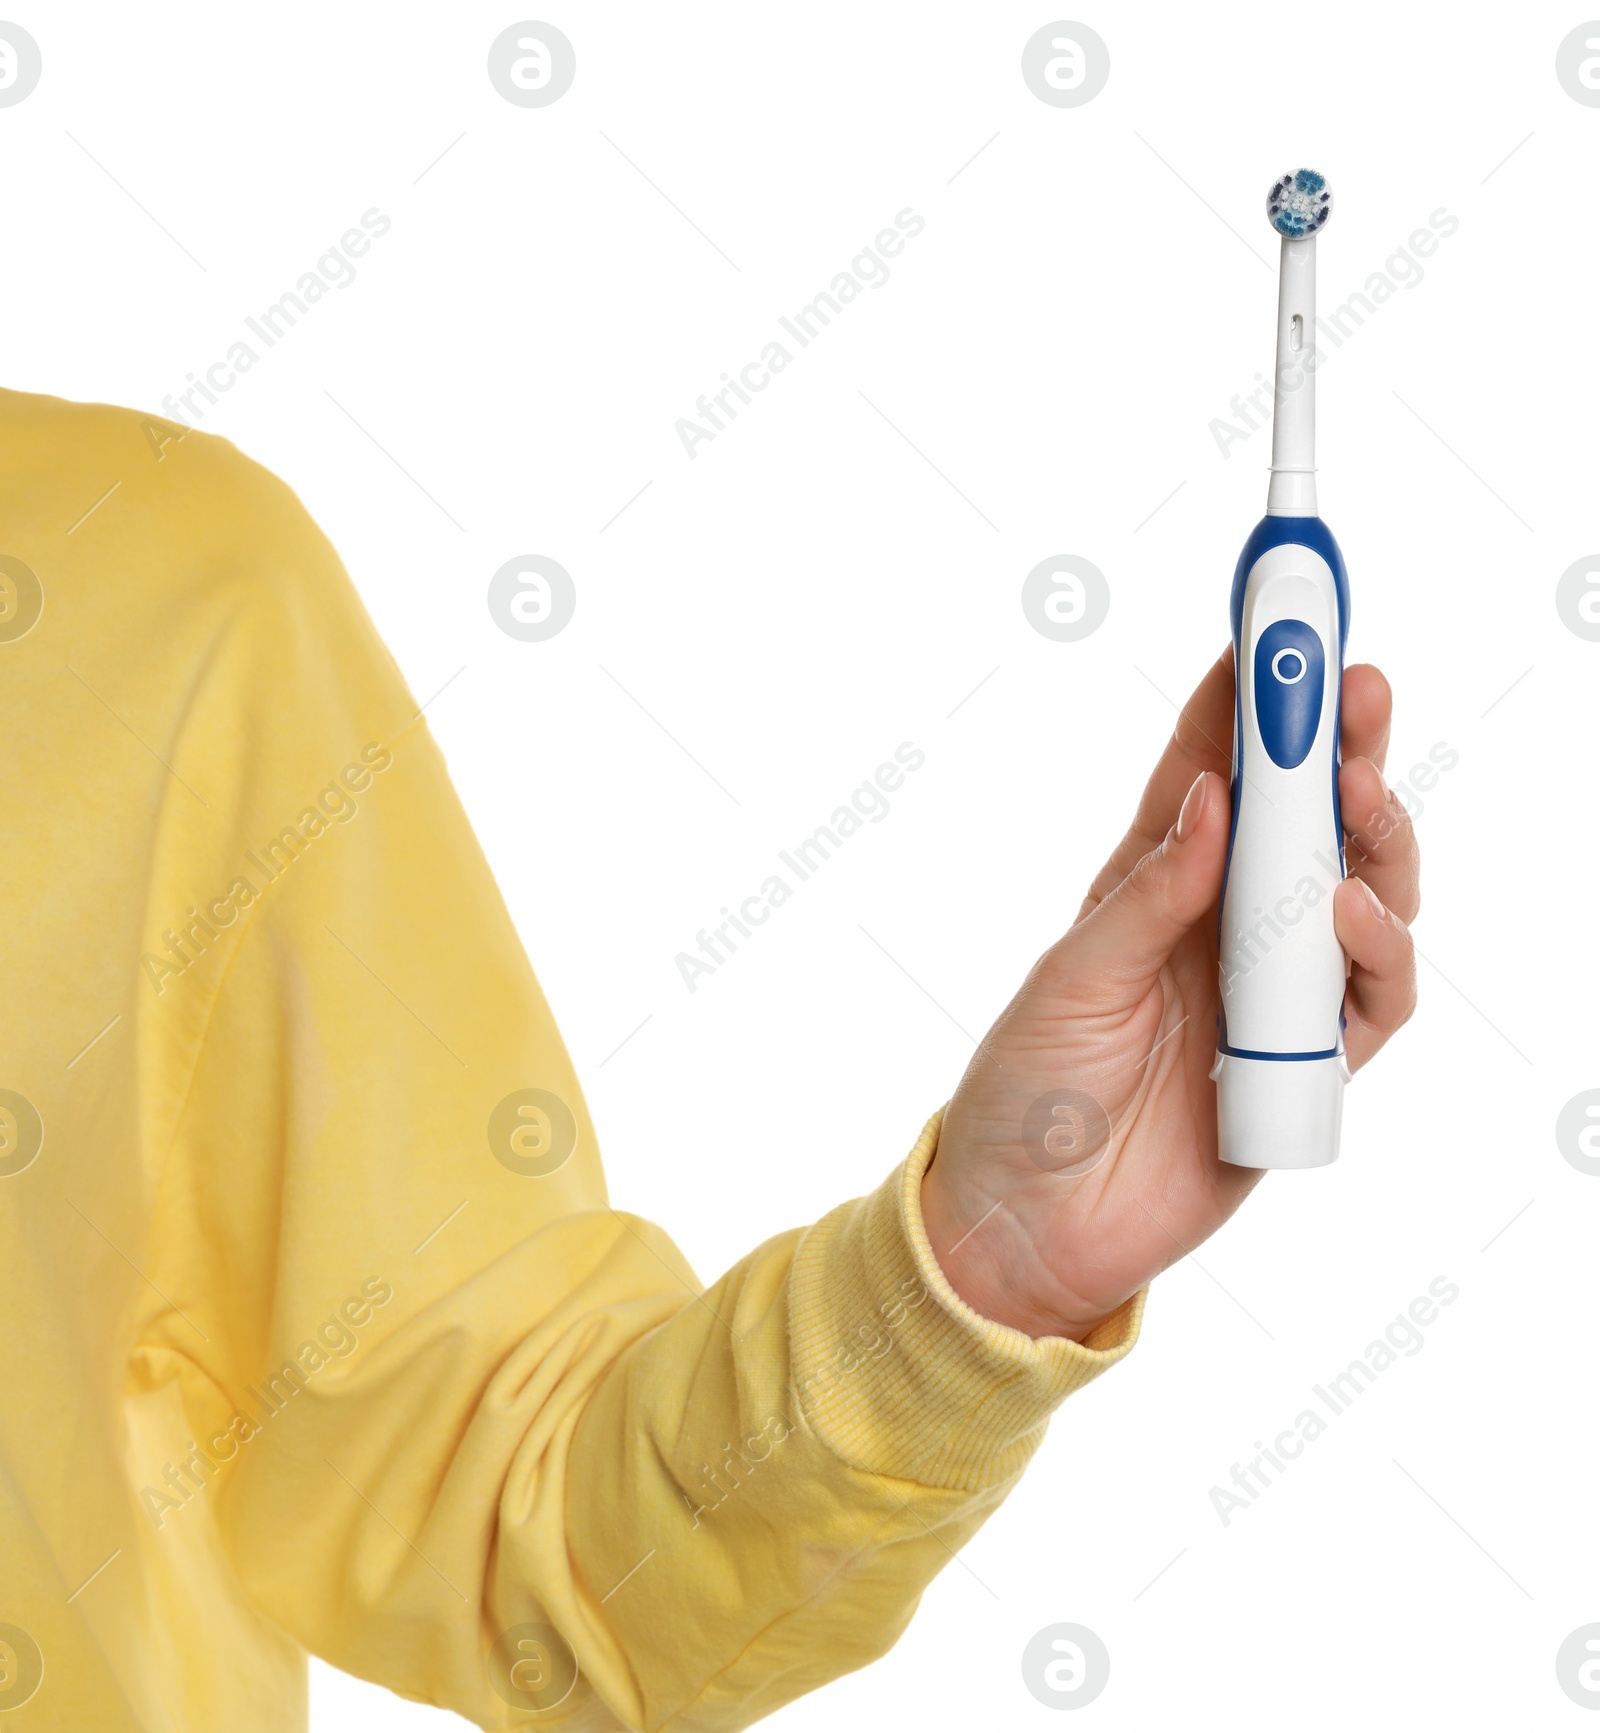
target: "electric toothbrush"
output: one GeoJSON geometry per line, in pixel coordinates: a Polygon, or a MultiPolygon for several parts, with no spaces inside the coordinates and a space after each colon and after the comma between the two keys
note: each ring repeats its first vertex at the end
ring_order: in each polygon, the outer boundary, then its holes
{"type": "Polygon", "coordinates": [[[1333,926],[1333,891],[1346,872],[1338,788],[1340,695],[1350,600],[1341,551],[1317,513],[1314,461],[1315,237],[1331,215],[1331,196],[1322,175],[1303,169],[1277,180],[1267,199],[1268,218],[1281,240],[1271,473],[1266,515],[1251,534],[1236,566],[1231,601],[1236,689],[1231,832],[1219,927],[1220,1011],[1215,1065],[1221,1159],[1249,1168],[1311,1168],[1337,1160],[1346,1067],[1343,1034],[1346,960],[1333,926]]]}

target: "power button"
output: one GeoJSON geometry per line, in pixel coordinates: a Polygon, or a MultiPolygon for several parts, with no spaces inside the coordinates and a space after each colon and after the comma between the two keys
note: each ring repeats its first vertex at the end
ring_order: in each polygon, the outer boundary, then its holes
{"type": "Polygon", "coordinates": [[[1294,768],[1304,761],[1316,736],[1322,710],[1325,660],[1321,641],[1315,630],[1304,621],[1290,619],[1273,622],[1259,637],[1254,660],[1254,687],[1256,714],[1262,740],[1273,762],[1283,768],[1294,768]]]}

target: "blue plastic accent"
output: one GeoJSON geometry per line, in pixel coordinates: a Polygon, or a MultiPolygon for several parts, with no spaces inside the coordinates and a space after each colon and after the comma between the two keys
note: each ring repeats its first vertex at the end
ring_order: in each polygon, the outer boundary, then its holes
{"type": "Polygon", "coordinates": [[[1341,553],[1331,532],[1320,517],[1266,516],[1252,530],[1236,565],[1230,603],[1231,627],[1236,647],[1241,634],[1244,593],[1250,572],[1263,554],[1273,547],[1290,544],[1308,547],[1325,561],[1333,574],[1338,607],[1340,660],[1342,666],[1349,625],[1350,603],[1347,577],[1341,553]]]}
{"type": "MultiPolygon", "coordinates": [[[[1334,579],[1338,627],[1339,666],[1336,671],[1334,745],[1331,768],[1334,845],[1343,878],[1347,871],[1338,781],[1341,760],[1340,745],[1342,725],[1342,675],[1351,608],[1347,575],[1341,551],[1331,531],[1320,517],[1266,516],[1262,518],[1250,533],[1236,564],[1230,599],[1230,616],[1236,675],[1235,729],[1231,789],[1231,816],[1224,877],[1224,897],[1237,833],[1242,784],[1239,769],[1242,735],[1242,682],[1238,680],[1244,598],[1249,576],[1259,559],[1272,548],[1283,545],[1302,545],[1322,557],[1334,579]]],[[[1271,1054],[1232,1048],[1227,1044],[1225,1016],[1219,1003],[1218,1018],[1218,1052],[1238,1057],[1292,1060],[1334,1057],[1338,1050],[1300,1054],[1271,1054]]],[[[1222,942],[1221,903],[1219,899],[1218,944],[1222,942]]],[[[1342,1006],[1339,1025],[1342,1033],[1345,1020],[1342,1006]]]]}
{"type": "MultiPolygon", "coordinates": [[[[1230,619],[1235,656],[1236,708],[1231,793],[1231,817],[1224,886],[1237,832],[1241,780],[1238,771],[1242,723],[1241,682],[1237,680],[1244,596],[1250,572],[1260,557],[1272,547],[1290,544],[1306,546],[1323,558],[1334,576],[1339,629],[1339,647],[1341,676],[1350,615],[1348,582],[1342,555],[1331,532],[1320,517],[1266,517],[1253,528],[1236,565],[1230,600],[1230,619]]],[[[1332,784],[1335,843],[1343,875],[1346,867],[1338,784],[1340,727],[1342,720],[1342,677],[1336,689],[1335,744],[1332,767],[1332,784]]],[[[1221,939],[1220,904],[1218,934],[1221,939]]]]}
{"type": "Polygon", "coordinates": [[[1275,764],[1288,770],[1297,767],[1309,753],[1320,721],[1324,692],[1324,653],[1318,633],[1305,621],[1285,619],[1269,625],[1258,640],[1254,662],[1254,683],[1257,717],[1264,746],[1275,764]]]}

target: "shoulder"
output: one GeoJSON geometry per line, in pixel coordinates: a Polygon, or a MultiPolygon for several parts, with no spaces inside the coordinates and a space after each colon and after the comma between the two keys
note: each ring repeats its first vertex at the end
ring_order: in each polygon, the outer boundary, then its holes
{"type": "Polygon", "coordinates": [[[319,619],[332,629],[358,627],[365,619],[337,555],[289,485],[226,440],[150,411],[0,390],[0,550],[28,563],[48,592],[54,583],[86,604],[83,627],[97,621],[102,629],[156,615],[199,620],[245,619],[266,630],[296,629],[319,619]]]}

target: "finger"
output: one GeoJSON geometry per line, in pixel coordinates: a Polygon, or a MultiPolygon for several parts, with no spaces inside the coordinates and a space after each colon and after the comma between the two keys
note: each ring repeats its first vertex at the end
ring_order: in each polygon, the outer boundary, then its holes
{"type": "Polygon", "coordinates": [[[1211,918],[1222,882],[1229,826],[1227,781],[1208,770],[1194,780],[1172,828],[1158,846],[1141,856],[1132,869],[1086,918],[1078,922],[1045,960],[1045,972],[1058,992],[1075,1008],[1092,1012],[1127,1005],[1130,991],[1152,981],[1180,941],[1200,918],[1211,918]]]}
{"type": "Polygon", "coordinates": [[[1366,882],[1356,878],[1338,886],[1334,895],[1335,932],[1352,961],[1346,996],[1346,1060],[1352,1072],[1364,1065],[1411,1016],[1416,1004],[1416,966],[1412,937],[1404,922],[1381,904],[1366,882]]]}
{"type": "Polygon", "coordinates": [[[1341,750],[1345,758],[1365,757],[1382,769],[1389,744],[1392,715],[1392,693],[1387,679],[1375,666],[1356,663],[1345,670],[1341,691],[1341,750]]]}
{"type": "Polygon", "coordinates": [[[1133,824],[1096,878],[1089,895],[1090,906],[1108,894],[1129,874],[1138,860],[1159,844],[1176,820],[1180,808],[1198,773],[1213,772],[1226,778],[1231,772],[1234,694],[1233,655],[1231,646],[1218,657],[1181,709],[1173,733],[1144,790],[1133,824]]]}
{"type": "MultiPolygon", "coordinates": [[[[1231,777],[1234,706],[1233,650],[1225,649],[1184,705],[1170,741],[1146,787],[1132,825],[1093,883],[1084,909],[1088,910],[1127,876],[1138,859],[1154,847],[1170,827],[1195,774],[1204,770],[1231,777]]],[[[1384,674],[1372,665],[1356,664],[1346,669],[1341,689],[1341,743],[1344,756],[1369,758],[1381,768],[1388,750],[1392,714],[1392,693],[1384,674]]]]}
{"type": "Polygon", "coordinates": [[[1374,889],[1381,901],[1408,922],[1414,920],[1420,906],[1420,858],[1411,816],[1370,759],[1348,759],[1341,768],[1339,787],[1343,825],[1348,834],[1347,863],[1352,876],[1359,876],[1374,889]]]}

